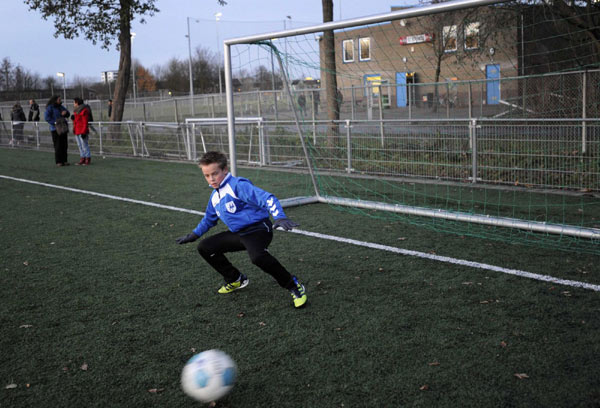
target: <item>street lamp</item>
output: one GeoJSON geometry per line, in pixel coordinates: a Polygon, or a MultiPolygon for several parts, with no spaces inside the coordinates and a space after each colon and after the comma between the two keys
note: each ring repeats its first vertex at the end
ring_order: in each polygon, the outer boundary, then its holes
{"type": "Polygon", "coordinates": [[[220,46],[219,38],[218,23],[223,13],[219,12],[215,14],[216,22],[216,35],[217,41],[218,63],[219,85],[219,93],[222,94],[222,86],[221,67],[220,46]]]}
{"type": "MultiPolygon", "coordinates": [[[[189,63],[189,76],[190,90],[189,92],[190,96],[190,100],[191,112],[192,116],[195,116],[194,106],[194,102],[193,100],[194,96],[193,87],[192,62],[191,44],[190,25],[190,17],[187,17],[187,33],[186,37],[188,38],[189,63]]],[[[193,20],[199,23],[199,20],[195,19],[193,20]]]]}
{"type": "MultiPolygon", "coordinates": [[[[132,61],[133,81],[133,92],[134,106],[137,106],[137,90],[135,72],[135,62],[132,56],[131,61],[132,61]]],[[[130,33],[131,37],[131,48],[133,48],[133,41],[136,35],[136,33],[132,32],[130,33]]]]}
{"type": "Polygon", "coordinates": [[[57,72],[57,76],[63,78],[63,102],[67,103],[66,102],[66,76],[64,72],[57,72]]]}

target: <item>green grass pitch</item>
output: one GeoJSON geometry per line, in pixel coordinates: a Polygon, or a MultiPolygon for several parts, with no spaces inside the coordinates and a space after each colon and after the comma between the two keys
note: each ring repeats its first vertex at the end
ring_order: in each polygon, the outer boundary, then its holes
{"type": "MultiPolygon", "coordinates": [[[[238,365],[239,377],[232,393],[217,403],[216,407],[549,407],[600,406],[600,293],[457,265],[448,264],[289,233],[276,231],[270,251],[306,284],[309,302],[305,309],[294,310],[290,295],[249,262],[245,253],[231,254],[230,259],[251,278],[249,287],[229,295],[217,295],[220,277],[200,259],[193,244],[177,246],[174,239],[191,231],[201,217],[0,178],[0,407],[191,407],[200,405],[181,392],[179,378],[184,362],[196,352],[217,347],[229,353],[238,365]]],[[[319,204],[287,209],[286,213],[306,230],[600,285],[598,256],[499,243],[423,230],[410,225],[354,215],[319,204]]],[[[55,168],[52,153],[0,149],[0,175],[9,176],[202,211],[211,191],[193,164],[92,157],[92,167],[55,168]]],[[[286,196],[286,184],[273,186],[275,194],[286,196]]]]}

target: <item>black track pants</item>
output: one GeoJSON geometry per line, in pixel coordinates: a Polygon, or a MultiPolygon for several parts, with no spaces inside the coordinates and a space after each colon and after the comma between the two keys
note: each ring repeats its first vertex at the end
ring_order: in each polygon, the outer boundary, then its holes
{"type": "Polygon", "coordinates": [[[198,246],[198,250],[201,256],[216,270],[223,276],[226,282],[230,283],[235,281],[239,278],[240,274],[239,270],[232,265],[224,254],[228,252],[233,252],[245,250],[248,252],[251,262],[273,277],[281,287],[289,289],[294,286],[291,274],[285,268],[279,261],[268,252],[267,248],[272,240],[273,234],[272,230],[270,226],[265,229],[244,234],[238,233],[234,233],[229,231],[216,234],[201,241],[198,246]]]}

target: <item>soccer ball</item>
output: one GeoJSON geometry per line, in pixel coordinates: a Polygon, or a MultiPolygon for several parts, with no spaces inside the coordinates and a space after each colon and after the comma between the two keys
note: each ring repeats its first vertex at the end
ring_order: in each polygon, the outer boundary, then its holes
{"type": "Polygon", "coordinates": [[[182,388],[186,394],[195,399],[202,402],[209,402],[214,401],[226,395],[232,388],[234,384],[237,370],[235,363],[227,354],[219,350],[213,349],[199,353],[190,358],[182,370],[181,381],[182,388]]]}

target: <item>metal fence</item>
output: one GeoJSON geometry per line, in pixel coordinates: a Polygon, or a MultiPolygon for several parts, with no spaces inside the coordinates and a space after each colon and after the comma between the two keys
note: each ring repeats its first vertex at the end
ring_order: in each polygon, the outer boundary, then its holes
{"type": "MultiPolygon", "coordinates": [[[[600,118],[600,70],[588,70],[492,80],[466,81],[447,81],[436,83],[411,83],[399,85],[389,81],[377,86],[356,86],[340,88],[340,120],[437,119],[512,118],[600,118]],[[487,87],[496,82],[499,98],[490,101],[487,87]],[[398,93],[403,93],[404,106],[398,106],[398,93]]],[[[292,120],[294,116],[292,109],[293,105],[309,121],[325,120],[327,113],[327,100],[325,91],[319,88],[302,88],[301,84],[292,86],[292,99],[283,90],[265,91],[235,92],[234,99],[236,117],[262,117],[266,120],[292,120]],[[298,100],[301,94],[304,98],[304,108],[299,107],[298,100]]],[[[151,122],[184,122],[186,118],[218,118],[227,116],[225,94],[199,94],[192,98],[186,97],[151,99],[147,98],[125,103],[124,120],[151,122]]],[[[107,101],[93,100],[85,102],[91,106],[95,120],[108,121],[107,101]]],[[[0,113],[5,120],[10,118],[11,104],[0,104],[0,113]]],[[[27,110],[28,101],[21,101],[22,106],[27,110]]]]}
{"type": "MultiPolygon", "coordinates": [[[[382,177],[437,180],[560,189],[600,191],[600,119],[524,119],[416,120],[352,121],[348,119],[337,123],[337,132],[332,133],[330,121],[303,121],[302,130],[308,145],[313,168],[318,172],[338,174],[347,177],[382,177]]],[[[229,151],[226,122],[208,122],[203,123],[96,122],[90,135],[90,148],[94,154],[142,157],[170,160],[196,160],[202,152],[210,150],[229,151]]],[[[236,125],[237,162],[241,165],[274,167],[307,171],[307,164],[295,124],[291,121],[271,121],[255,118],[236,125]]],[[[46,123],[0,122],[0,146],[47,150],[53,149],[51,136],[46,123]]],[[[71,139],[69,146],[71,154],[77,154],[76,142],[71,139]]]]}

